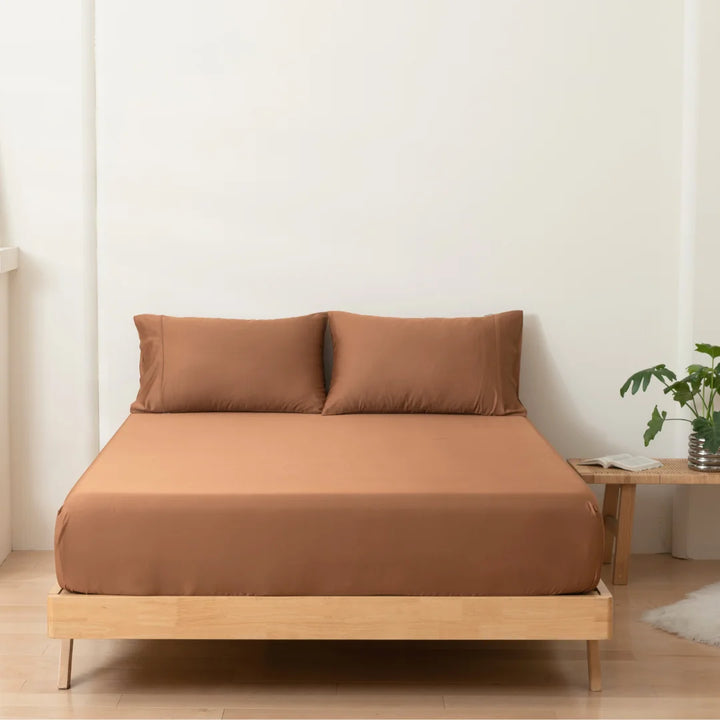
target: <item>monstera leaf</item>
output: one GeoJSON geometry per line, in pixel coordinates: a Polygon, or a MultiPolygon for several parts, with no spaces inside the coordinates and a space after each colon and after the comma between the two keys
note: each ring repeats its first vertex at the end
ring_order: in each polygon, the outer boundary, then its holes
{"type": "MultiPolygon", "coordinates": [[[[704,448],[709,452],[715,453],[720,451],[720,411],[715,411],[720,393],[720,346],[707,343],[697,343],[695,347],[696,351],[712,358],[710,365],[692,364],[687,367],[687,375],[678,379],[673,371],[661,364],[642,370],[630,376],[620,389],[620,394],[623,398],[629,391],[633,395],[640,391],[646,391],[654,377],[662,384],[664,394],[669,396],[694,417],[692,424],[694,431],[703,442],[704,448]]],[[[644,434],[644,439],[646,447],[662,429],[667,418],[667,413],[659,410],[656,404],[644,434]]],[[[672,419],[690,421],[686,416],[672,419]]]]}
{"type": "Polygon", "coordinates": [[[631,388],[631,394],[635,395],[642,386],[642,391],[646,391],[652,378],[655,377],[664,384],[668,381],[673,382],[677,379],[675,373],[668,369],[665,364],[660,364],[640,371],[631,376],[623,385],[620,390],[621,397],[624,397],[627,391],[631,388]]]}
{"type": "Polygon", "coordinates": [[[671,393],[674,400],[679,403],[681,407],[685,406],[693,399],[698,390],[694,390],[689,377],[680,380],[675,382],[665,388],[664,393],[666,394],[671,393]]]}
{"type": "Polygon", "coordinates": [[[715,411],[711,420],[705,417],[699,417],[694,419],[692,425],[698,437],[704,441],[703,445],[704,449],[711,453],[717,453],[720,448],[720,411],[715,411]]]}
{"type": "Polygon", "coordinates": [[[720,357],[720,346],[708,344],[709,343],[697,343],[696,346],[696,351],[700,353],[708,355],[714,359],[720,357]]]}
{"type": "Polygon", "coordinates": [[[644,443],[647,447],[652,440],[653,440],[663,427],[667,415],[666,411],[659,412],[657,405],[656,405],[652,413],[651,418],[647,424],[647,428],[644,434],[644,443]]]}
{"type": "Polygon", "coordinates": [[[713,369],[700,365],[691,365],[687,367],[688,375],[677,382],[687,382],[694,394],[698,394],[703,386],[711,387],[717,376],[717,368],[714,374],[713,369]]]}

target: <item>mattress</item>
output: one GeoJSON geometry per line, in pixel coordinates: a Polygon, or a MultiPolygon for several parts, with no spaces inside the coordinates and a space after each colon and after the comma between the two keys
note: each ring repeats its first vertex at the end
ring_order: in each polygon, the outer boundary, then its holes
{"type": "Polygon", "coordinates": [[[526,418],[461,415],[339,415],[237,413],[131,414],[70,492],[57,517],[55,544],[57,578],[61,587],[74,592],[131,595],[539,595],[584,592],[596,586],[601,568],[603,525],[595,496],[526,418]]]}

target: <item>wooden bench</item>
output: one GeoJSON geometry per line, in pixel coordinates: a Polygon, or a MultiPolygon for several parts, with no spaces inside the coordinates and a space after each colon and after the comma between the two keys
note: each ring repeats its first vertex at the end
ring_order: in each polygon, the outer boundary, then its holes
{"type": "Polygon", "coordinates": [[[636,485],[705,485],[720,484],[720,473],[699,472],[689,469],[686,459],[661,459],[663,467],[637,472],[631,472],[615,468],[605,469],[599,466],[579,465],[580,459],[572,458],[569,463],[587,484],[606,484],[603,511],[606,534],[605,538],[604,563],[613,562],[613,584],[624,585],[628,583],[630,553],[636,491],[636,485]]]}

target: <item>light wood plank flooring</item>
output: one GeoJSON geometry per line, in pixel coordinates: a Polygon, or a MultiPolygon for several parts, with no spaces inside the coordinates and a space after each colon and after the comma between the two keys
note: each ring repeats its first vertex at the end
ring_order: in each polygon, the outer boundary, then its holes
{"type": "Polygon", "coordinates": [[[76,718],[417,717],[495,717],[720,718],[720,649],[683,640],[648,627],[637,619],[645,609],[678,600],[687,592],[720,580],[720,561],[681,561],[662,555],[633,557],[630,585],[615,588],[606,580],[616,599],[616,637],[602,646],[604,692],[598,694],[587,691],[584,642],[285,642],[195,641],[75,641],[73,687],[69,692],[55,690],[59,643],[45,636],[45,599],[54,579],[51,553],[13,553],[0,568],[0,717],[76,718]]]}

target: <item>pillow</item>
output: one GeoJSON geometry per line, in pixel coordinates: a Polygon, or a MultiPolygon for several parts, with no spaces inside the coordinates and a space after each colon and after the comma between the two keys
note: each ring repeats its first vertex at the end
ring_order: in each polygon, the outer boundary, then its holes
{"type": "Polygon", "coordinates": [[[325,397],[323,369],[323,347],[326,313],[319,313],[302,317],[266,320],[247,320],[173,317],[157,315],[139,315],[134,318],[140,338],[140,390],[130,412],[243,412],[247,411],[321,413],[325,397]]]}
{"type": "Polygon", "coordinates": [[[525,415],[526,411],[518,397],[523,314],[521,310],[474,318],[400,318],[367,316],[333,311],[329,314],[334,351],[334,363],[331,385],[323,411],[325,415],[352,413],[442,413],[496,415],[525,415]]]}

